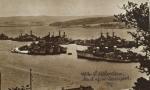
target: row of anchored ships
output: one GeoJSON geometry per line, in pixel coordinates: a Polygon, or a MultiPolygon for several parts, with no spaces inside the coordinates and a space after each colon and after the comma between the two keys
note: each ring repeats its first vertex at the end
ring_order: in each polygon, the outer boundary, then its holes
{"type": "MultiPolygon", "coordinates": [[[[84,58],[90,60],[100,61],[117,62],[127,63],[132,62],[136,62],[140,60],[145,59],[146,57],[141,55],[141,54],[136,53],[129,50],[126,52],[121,51],[120,48],[129,48],[136,47],[138,46],[138,42],[132,41],[128,41],[117,36],[116,36],[114,32],[113,31],[111,36],[108,32],[105,36],[102,32],[100,36],[100,37],[96,39],[84,40],[79,40],[81,39],[75,40],[69,39],[65,33],[64,31],[62,35],[61,34],[60,30],[59,33],[56,37],[53,32],[52,36],[50,33],[47,35],[41,38],[34,35],[31,30],[30,34],[23,34],[25,35],[20,34],[19,36],[15,38],[11,38],[11,40],[16,41],[32,41],[32,43],[28,45],[26,45],[13,49],[12,52],[19,53],[29,54],[34,55],[54,55],[58,54],[67,53],[67,48],[62,46],[65,44],[74,44],[86,46],[89,47],[85,50],[77,50],[77,57],[80,58],[84,58]]],[[[8,38],[6,39],[7,36],[4,34],[0,34],[0,39],[5,40],[10,39],[8,38]]],[[[69,52],[68,54],[70,55],[69,52]]]]}
{"type": "Polygon", "coordinates": [[[49,32],[48,35],[45,36],[41,38],[36,36],[32,34],[32,30],[30,33],[31,34],[26,34],[22,35],[22,34],[14,39],[12,40],[19,41],[32,41],[32,43],[13,49],[12,52],[25,54],[36,55],[55,55],[65,53],[67,52],[67,48],[60,45],[65,44],[66,44],[70,41],[66,36],[65,31],[62,36],[60,31],[59,30],[59,34],[58,36],[54,36],[54,32],[52,36],[49,32]]]}

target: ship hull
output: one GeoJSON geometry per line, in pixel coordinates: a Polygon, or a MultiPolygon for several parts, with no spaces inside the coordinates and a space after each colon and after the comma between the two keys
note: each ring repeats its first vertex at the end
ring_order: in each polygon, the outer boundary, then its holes
{"type": "Polygon", "coordinates": [[[13,53],[27,54],[32,55],[56,55],[63,54],[67,53],[67,48],[62,47],[54,48],[56,49],[53,48],[49,49],[51,48],[47,48],[50,50],[42,49],[44,50],[37,50],[39,51],[35,50],[32,50],[32,51],[27,48],[29,47],[25,46],[21,46],[23,47],[18,47],[10,51],[13,53]]]}
{"type": "Polygon", "coordinates": [[[104,57],[100,56],[96,56],[91,53],[89,53],[82,51],[78,51],[77,49],[77,56],[78,58],[82,58],[87,59],[93,61],[103,61],[110,62],[123,63],[127,63],[136,62],[134,61],[128,60],[124,60],[112,58],[104,57]]]}

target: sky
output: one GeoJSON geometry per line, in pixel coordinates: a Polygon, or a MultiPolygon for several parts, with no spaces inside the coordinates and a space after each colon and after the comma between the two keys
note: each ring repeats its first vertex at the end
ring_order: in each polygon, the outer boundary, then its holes
{"type": "MultiPolygon", "coordinates": [[[[51,16],[84,16],[101,15],[101,16],[108,15],[113,15],[122,12],[121,6],[125,3],[127,3],[128,0],[0,0],[0,17],[15,16],[51,16]]],[[[132,1],[139,3],[144,2],[149,0],[129,0],[132,1]]]]}

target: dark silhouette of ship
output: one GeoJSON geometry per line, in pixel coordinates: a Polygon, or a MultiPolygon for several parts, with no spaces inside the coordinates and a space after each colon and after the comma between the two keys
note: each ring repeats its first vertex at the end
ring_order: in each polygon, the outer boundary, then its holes
{"type": "Polygon", "coordinates": [[[62,36],[61,33],[61,31],[59,29],[59,35],[55,36],[54,33],[54,31],[52,35],[51,35],[50,31],[49,34],[41,38],[41,40],[45,40],[47,42],[51,42],[57,44],[70,44],[68,43],[72,42],[72,40],[67,38],[67,36],[65,32],[64,31],[62,36]]]}
{"type": "Polygon", "coordinates": [[[98,46],[90,46],[92,47],[88,47],[88,49],[81,51],[82,50],[77,50],[77,57],[79,58],[83,58],[94,61],[100,61],[115,62],[126,63],[135,62],[139,62],[137,61],[141,60],[145,58],[145,56],[143,56],[140,54],[135,53],[131,51],[123,52],[117,49],[116,46],[112,47],[98,46]]]}
{"type": "Polygon", "coordinates": [[[30,34],[25,33],[27,34],[22,34],[22,33],[17,37],[11,39],[14,41],[18,41],[23,42],[36,41],[40,39],[40,37],[38,37],[31,32],[33,31],[30,31],[30,34]]]}
{"type": "Polygon", "coordinates": [[[25,54],[36,55],[55,55],[65,53],[67,52],[67,48],[61,46],[61,45],[55,43],[44,41],[46,40],[39,40],[41,41],[33,42],[29,45],[25,45],[18,48],[13,49],[12,52],[25,54]]]}
{"type": "Polygon", "coordinates": [[[1,33],[0,36],[0,40],[9,40],[10,38],[6,35],[3,33],[1,33]]]}
{"type": "Polygon", "coordinates": [[[55,55],[65,53],[67,52],[67,48],[62,46],[62,45],[67,44],[69,43],[69,39],[67,37],[66,39],[65,31],[63,35],[62,36],[60,31],[59,30],[59,34],[58,36],[54,36],[54,33],[51,37],[50,33],[47,35],[41,38],[37,41],[33,41],[30,45],[25,45],[18,48],[13,49],[12,52],[25,54],[36,55],[55,55]]]}
{"type": "Polygon", "coordinates": [[[137,43],[134,41],[128,41],[119,37],[115,35],[115,32],[112,32],[112,36],[111,37],[107,31],[106,35],[105,37],[101,31],[101,36],[100,37],[96,39],[84,40],[75,40],[75,43],[79,45],[90,46],[96,45],[105,46],[112,47],[113,46],[117,46],[119,48],[131,48],[137,46],[137,43]]]}
{"type": "Polygon", "coordinates": [[[146,58],[140,54],[138,54],[129,50],[126,52],[124,52],[118,49],[119,48],[129,48],[136,47],[137,45],[137,43],[133,41],[127,41],[124,39],[119,38],[121,37],[116,36],[114,32],[113,32],[111,37],[107,31],[106,36],[107,37],[105,37],[102,32],[101,34],[102,35],[98,38],[94,40],[95,39],[92,39],[84,43],[89,47],[85,50],[81,51],[82,50],[77,50],[77,57],[80,58],[85,58],[91,60],[101,61],[116,62],[128,63],[131,62],[137,62],[141,59],[142,59],[146,58]]]}

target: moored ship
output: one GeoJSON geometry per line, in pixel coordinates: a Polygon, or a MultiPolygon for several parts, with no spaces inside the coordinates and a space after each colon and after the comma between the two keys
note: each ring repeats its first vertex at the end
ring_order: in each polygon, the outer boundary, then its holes
{"type": "Polygon", "coordinates": [[[110,47],[115,46],[119,47],[120,48],[129,48],[136,47],[137,46],[137,42],[133,41],[129,41],[121,38],[114,34],[116,33],[114,32],[113,31],[111,36],[108,31],[104,37],[104,33],[101,32],[101,33],[100,37],[96,39],[84,40],[75,40],[75,43],[78,45],[89,46],[98,45],[102,45],[110,47]]]}
{"type": "Polygon", "coordinates": [[[67,44],[69,44],[72,40],[68,38],[67,37],[66,33],[64,31],[62,35],[60,30],[59,29],[59,34],[58,35],[54,35],[54,31],[52,35],[51,34],[49,31],[48,35],[45,36],[40,39],[43,40],[44,40],[48,42],[52,42],[56,44],[64,44],[62,45],[67,44]]]}
{"type": "Polygon", "coordinates": [[[145,58],[146,57],[139,54],[132,52],[133,51],[123,52],[122,51],[115,49],[117,48],[107,47],[88,47],[88,49],[83,51],[77,50],[77,57],[79,58],[83,58],[94,61],[102,61],[113,62],[124,63],[137,62],[145,58]]]}
{"type": "Polygon", "coordinates": [[[21,38],[21,41],[31,41],[33,42],[29,45],[25,45],[18,48],[13,49],[12,52],[24,54],[37,55],[55,55],[65,53],[67,52],[67,48],[62,46],[65,44],[67,44],[71,41],[67,38],[66,37],[65,31],[62,36],[60,31],[59,30],[59,34],[58,36],[54,36],[54,32],[53,35],[50,35],[50,31],[49,34],[41,38],[35,38],[37,37],[33,35],[32,32],[32,30],[30,35],[27,35],[27,37],[23,38],[24,36],[21,35],[19,39],[20,40],[21,38]],[[30,38],[31,36],[36,37],[34,38],[30,38]]]}
{"type": "Polygon", "coordinates": [[[30,33],[30,34],[25,33],[27,34],[22,34],[22,32],[19,36],[12,39],[14,41],[26,42],[33,41],[38,41],[40,38],[33,34],[31,30],[30,33]]]}
{"type": "Polygon", "coordinates": [[[53,55],[62,54],[67,52],[67,48],[63,47],[58,44],[53,43],[49,42],[47,42],[44,40],[39,40],[41,41],[33,42],[29,45],[25,45],[18,48],[16,48],[13,50],[12,51],[12,52],[24,54],[37,55],[53,55]]]}
{"type": "Polygon", "coordinates": [[[10,38],[6,35],[3,33],[1,33],[0,36],[0,40],[9,40],[10,38]]]}

